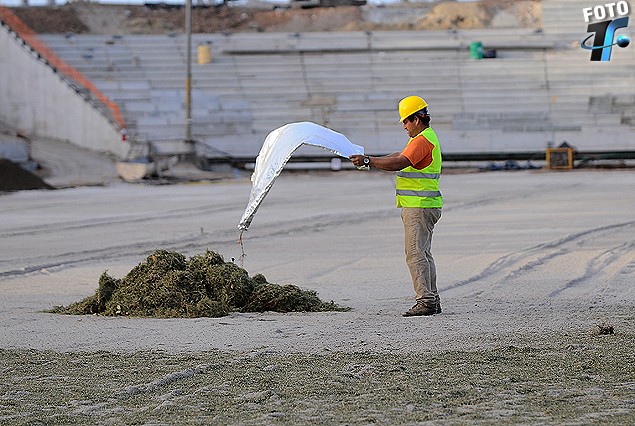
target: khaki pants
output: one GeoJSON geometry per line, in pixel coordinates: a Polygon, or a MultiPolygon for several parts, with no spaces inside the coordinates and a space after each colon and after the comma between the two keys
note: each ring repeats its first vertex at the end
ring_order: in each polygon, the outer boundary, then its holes
{"type": "Polygon", "coordinates": [[[431,251],[433,231],[435,225],[441,217],[441,208],[408,208],[404,207],[401,214],[405,233],[405,246],[406,262],[409,268],[414,288],[416,300],[422,302],[434,304],[438,297],[436,282],[436,269],[434,260],[431,251]]]}

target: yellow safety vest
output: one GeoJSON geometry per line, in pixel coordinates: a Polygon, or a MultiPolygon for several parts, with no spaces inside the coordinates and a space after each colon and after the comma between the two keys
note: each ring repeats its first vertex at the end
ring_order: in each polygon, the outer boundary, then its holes
{"type": "MultiPolygon", "coordinates": [[[[441,172],[442,160],[441,152],[437,135],[430,126],[421,132],[418,136],[424,136],[434,147],[432,151],[432,163],[423,169],[417,169],[411,166],[406,167],[397,173],[396,184],[396,201],[397,207],[434,208],[441,208],[443,204],[442,194],[439,190],[439,180],[441,172]]],[[[414,138],[410,138],[407,144],[410,144],[414,138]]]]}

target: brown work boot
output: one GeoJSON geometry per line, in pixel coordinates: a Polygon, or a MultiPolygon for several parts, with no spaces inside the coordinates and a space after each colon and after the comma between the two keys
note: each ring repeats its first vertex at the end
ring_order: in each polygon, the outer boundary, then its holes
{"type": "Polygon", "coordinates": [[[405,317],[418,316],[427,316],[434,315],[437,311],[437,306],[439,305],[434,304],[430,304],[423,302],[417,302],[414,306],[407,311],[401,315],[405,317]]]}

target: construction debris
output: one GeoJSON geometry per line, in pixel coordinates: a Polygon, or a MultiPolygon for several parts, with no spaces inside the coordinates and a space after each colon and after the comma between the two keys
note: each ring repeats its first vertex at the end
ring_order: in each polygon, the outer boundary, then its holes
{"type": "Polygon", "coordinates": [[[106,271],[100,276],[98,289],[94,295],[66,307],[60,306],[54,307],[50,312],[54,313],[79,315],[96,314],[110,316],[125,316],[171,318],[184,317],[222,317],[234,312],[262,312],[266,311],[293,312],[347,311],[351,309],[339,306],[333,302],[323,302],[313,290],[302,290],[298,286],[270,284],[261,273],[250,278],[247,271],[231,262],[225,262],[221,255],[209,250],[188,260],[183,254],[165,250],[157,250],[135,267],[122,279],[112,278],[106,271]]]}

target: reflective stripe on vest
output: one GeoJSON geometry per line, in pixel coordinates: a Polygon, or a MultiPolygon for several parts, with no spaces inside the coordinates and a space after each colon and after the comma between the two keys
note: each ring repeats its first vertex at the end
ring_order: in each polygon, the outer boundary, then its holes
{"type": "MultiPolygon", "coordinates": [[[[439,180],[441,172],[442,157],[437,136],[432,128],[428,127],[421,132],[418,136],[424,136],[433,146],[431,163],[423,169],[417,169],[411,166],[406,167],[397,173],[396,182],[396,199],[397,207],[426,208],[441,208],[443,204],[442,194],[439,190],[439,180]]],[[[407,144],[411,143],[414,138],[411,138],[407,144]]]]}
{"type": "Polygon", "coordinates": [[[398,173],[397,171],[397,176],[406,178],[417,179],[439,179],[441,175],[439,174],[426,174],[418,172],[409,172],[399,171],[398,173]]]}
{"type": "Polygon", "coordinates": [[[399,195],[406,196],[427,197],[438,197],[442,195],[440,191],[424,191],[402,190],[396,190],[396,194],[399,195]]]}

